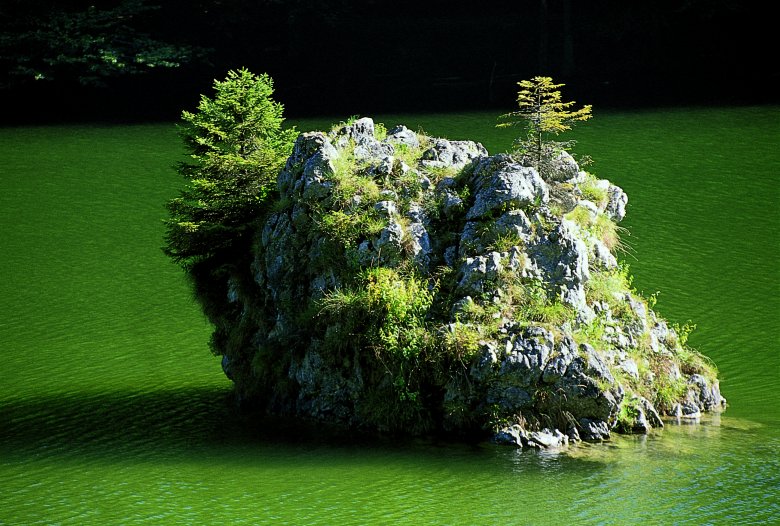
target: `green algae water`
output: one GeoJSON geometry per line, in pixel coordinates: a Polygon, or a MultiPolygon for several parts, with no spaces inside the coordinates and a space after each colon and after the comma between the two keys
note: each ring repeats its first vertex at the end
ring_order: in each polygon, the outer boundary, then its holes
{"type": "MultiPolygon", "coordinates": [[[[173,125],[0,128],[0,524],[559,524],[719,524],[780,522],[780,212],[780,107],[747,107],[600,114],[576,130],[577,150],[596,159],[591,171],[622,186],[629,194],[625,260],[631,265],[635,287],[649,295],[659,290],[657,310],[673,322],[698,324],[689,341],[718,364],[729,411],[694,425],[671,425],[646,437],[618,437],[606,444],[577,446],[564,453],[522,452],[500,447],[337,436],[315,429],[292,429],[276,423],[258,423],[232,410],[229,384],[207,346],[210,329],[193,301],[180,271],[161,254],[165,201],[175,196],[181,184],[172,167],[184,153],[173,125]]],[[[375,115],[388,126],[398,123],[450,138],[480,140],[492,154],[510,147],[513,130],[496,130],[494,114],[375,115]]],[[[331,120],[298,122],[300,129],[329,127],[331,120]]]]}

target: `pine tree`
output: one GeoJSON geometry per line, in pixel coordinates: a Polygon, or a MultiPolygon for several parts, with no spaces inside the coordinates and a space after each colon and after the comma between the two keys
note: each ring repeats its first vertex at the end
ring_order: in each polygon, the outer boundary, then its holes
{"type": "Polygon", "coordinates": [[[559,142],[549,139],[550,135],[556,136],[572,127],[576,122],[590,119],[592,106],[588,104],[577,110],[571,111],[576,102],[563,102],[560,89],[565,84],[555,84],[550,77],[535,76],[532,80],[524,80],[518,83],[520,87],[517,98],[519,110],[499,116],[509,121],[497,125],[502,127],[523,125],[527,128],[527,136],[515,141],[515,151],[523,160],[536,167],[543,176],[546,167],[559,152],[570,147],[572,142],[559,142]]]}
{"type": "Polygon", "coordinates": [[[197,112],[183,112],[181,134],[190,153],[191,161],[179,164],[178,172],[190,182],[180,195],[166,204],[171,216],[166,222],[167,228],[165,253],[187,269],[202,260],[235,251],[242,242],[252,222],[260,216],[276,191],[276,177],[290,151],[297,132],[293,129],[282,130],[283,106],[272,100],[273,82],[268,75],[255,75],[243,69],[239,71],[230,71],[224,81],[215,81],[214,87],[216,94],[213,99],[202,95],[197,112]]]}

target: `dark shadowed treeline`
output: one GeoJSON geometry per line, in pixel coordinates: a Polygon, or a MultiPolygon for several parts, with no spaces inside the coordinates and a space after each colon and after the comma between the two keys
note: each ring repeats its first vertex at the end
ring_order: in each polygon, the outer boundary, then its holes
{"type": "Polygon", "coordinates": [[[267,72],[276,80],[277,98],[284,102],[290,115],[369,113],[379,111],[440,111],[513,106],[517,81],[542,73],[568,83],[567,93],[602,107],[717,103],[726,104],[777,100],[778,65],[770,56],[769,16],[749,2],[726,0],[669,0],[653,2],[526,0],[471,2],[391,0],[170,0],[103,2],[95,8],[106,10],[124,6],[111,28],[87,27],[76,39],[57,37],[61,27],[86,22],[72,13],[84,13],[94,1],[8,0],[0,8],[0,58],[4,119],[19,121],[62,118],[115,119],[175,118],[181,109],[193,107],[215,78],[223,78],[228,69],[246,67],[255,72],[267,72]],[[136,50],[155,45],[160,64],[140,72],[115,67],[94,83],[79,68],[102,67],[67,57],[89,41],[100,63],[107,36],[122,32],[136,50]],[[51,78],[35,80],[32,70],[20,75],[16,66],[22,61],[47,65],[51,78]],[[166,49],[176,58],[176,68],[162,62],[166,49]],[[44,41],[29,42],[48,23],[44,41]],[[64,18],[52,24],[51,13],[65,13],[64,18]]]}

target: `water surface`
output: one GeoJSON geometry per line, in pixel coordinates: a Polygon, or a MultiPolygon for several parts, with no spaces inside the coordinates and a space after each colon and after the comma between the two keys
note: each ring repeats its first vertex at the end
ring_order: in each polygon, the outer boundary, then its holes
{"type": "MultiPolygon", "coordinates": [[[[0,524],[554,524],[562,522],[588,524],[711,524],[779,522],[780,472],[780,288],[779,245],[780,107],[747,107],[600,114],[576,130],[577,150],[597,160],[590,170],[625,187],[630,199],[625,225],[635,286],[649,294],[660,290],[657,309],[672,321],[698,323],[690,342],[719,364],[728,412],[694,426],[670,426],[647,437],[620,437],[607,444],[579,446],[564,454],[525,452],[491,446],[337,437],[318,429],[289,429],[236,414],[229,400],[230,385],[206,347],[210,329],[195,305],[180,271],[161,254],[163,205],[182,185],[171,167],[184,155],[173,125],[0,128],[0,524]]],[[[384,115],[376,119],[456,139],[477,139],[493,153],[509,148],[514,130],[496,130],[492,113],[438,115],[384,115]]],[[[300,128],[329,127],[330,120],[298,122],[300,128]]]]}

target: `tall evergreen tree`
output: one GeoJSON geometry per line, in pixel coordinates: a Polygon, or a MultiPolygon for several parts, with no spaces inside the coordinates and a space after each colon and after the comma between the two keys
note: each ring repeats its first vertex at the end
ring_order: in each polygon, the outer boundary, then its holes
{"type": "Polygon", "coordinates": [[[166,204],[171,216],[166,222],[167,228],[165,253],[186,268],[200,261],[233,251],[243,245],[243,240],[251,225],[261,214],[276,190],[276,177],[283,165],[297,133],[295,129],[283,129],[283,106],[272,99],[273,81],[267,74],[257,75],[244,69],[229,72],[226,79],[214,82],[215,98],[202,96],[196,112],[183,112],[181,134],[190,153],[190,161],[179,164],[179,173],[189,181],[181,195],[166,204]]]}

